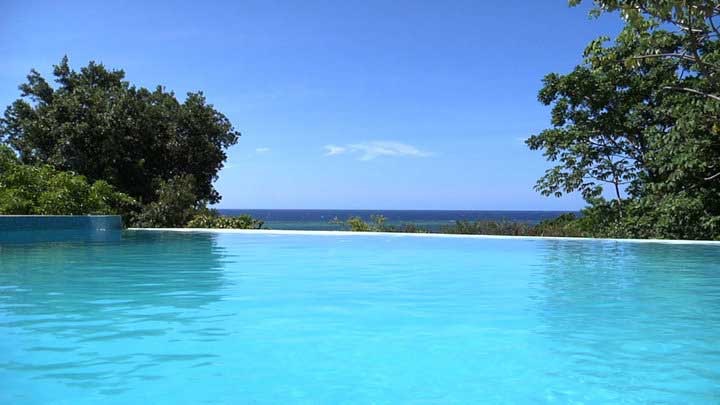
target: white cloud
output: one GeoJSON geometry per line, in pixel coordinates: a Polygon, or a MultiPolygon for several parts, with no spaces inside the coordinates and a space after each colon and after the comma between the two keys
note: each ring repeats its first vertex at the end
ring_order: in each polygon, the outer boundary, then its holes
{"type": "Polygon", "coordinates": [[[258,147],[260,148],[256,148],[255,151],[256,153],[260,154],[269,152],[271,149],[267,147],[258,147]]]}
{"type": "Polygon", "coordinates": [[[347,148],[339,146],[333,145],[327,145],[323,147],[326,151],[325,156],[329,156],[338,155],[346,152],[347,148]]]}
{"type": "Polygon", "coordinates": [[[430,156],[430,153],[423,151],[412,145],[394,141],[372,141],[370,142],[350,144],[345,146],[327,145],[325,147],[326,151],[325,156],[331,156],[346,153],[351,153],[359,155],[358,159],[363,161],[372,160],[378,157],[384,156],[403,157],[423,157],[430,156]]]}

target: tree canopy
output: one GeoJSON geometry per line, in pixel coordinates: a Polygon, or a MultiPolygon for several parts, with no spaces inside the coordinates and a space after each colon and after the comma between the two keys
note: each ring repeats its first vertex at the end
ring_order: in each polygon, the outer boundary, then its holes
{"type": "Polygon", "coordinates": [[[626,26],[613,42],[604,37],[593,41],[585,50],[583,63],[567,74],[552,73],[546,76],[538,98],[542,103],[552,106],[551,127],[529,138],[527,142],[531,149],[541,150],[554,164],[537,183],[537,189],[547,195],[558,195],[579,190],[590,204],[582,219],[592,234],[610,236],[714,239],[720,237],[720,90],[717,81],[720,58],[719,47],[720,34],[716,22],[720,3],[683,1],[596,1],[593,13],[620,12],[626,26]],[[610,187],[614,199],[608,202],[602,197],[605,187],[610,187]]]}
{"type": "Polygon", "coordinates": [[[221,197],[212,184],[227,157],[225,150],[236,143],[240,135],[225,116],[208,104],[202,92],[188,94],[182,102],[160,85],[153,90],[134,86],[127,82],[123,71],[106,69],[103,65],[92,62],[78,71],[71,69],[66,56],[54,69],[54,87],[36,70],[31,70],[26,82],[20,86],[21,97],[7,108],[0,122],[0,141],[14,148],[23,164],[47,164],[58,170],[71,171],[84,176],[91,182],[103,180],[144,205],[157,201],[160,197],[161,185],[179,178],[192,179],[192,204],[198,206],[219,201],[221,197]]]}

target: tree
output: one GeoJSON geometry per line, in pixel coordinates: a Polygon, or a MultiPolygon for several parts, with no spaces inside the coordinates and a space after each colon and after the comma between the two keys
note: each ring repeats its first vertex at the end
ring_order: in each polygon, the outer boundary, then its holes
{"type": "Polygon", "coordinates": [[[144,205],[158,201],[160,193],[159,185],[184,176],[193,176],[193,205],[216,203],[222,198],[212,184],[227,157],[224,150],[236,143],[240,134],[233,127],[228,119],[209,104],[202,93],[189,93],[183,102],[178,101],[174,94],[159,86],[153,91],[127,83],[123,70],[108,70],[103,65],[92,62],[78,72],[71,69],[66,56],[53,71],[57,86],[53,87],[35,70],[30,71],[26,82],[20,86],[21,97],[8,107],[0,124],[0,140],[13,148],[19,155],[22,162],[29,164],[45,163],[57,169],[79,173],[91,181],[103,180],[136,199],[144,205]]]}
{"type": "Polygon", "coordinates": [[[619,40],[615,47],[604,48],[605,37],[592,42],[586,49],[584,64],[576,67],[570,74],[562,75],[553,73],[546,76],[539,98],[542,103],[553,106],[551,117],[553,127],[529,138],[526,143],[534,150],[541,149],[549,160],[560,164],[549,169],[535,187],[544,194],[560,196],[564,193],[580,191],[587,201],[593,201],[600,197],[604,186],[610,186],[615,197],[614,205],[618,215],[622,216],[622,202],[625,191],[632,196],[642,191],[642,184],[657,177],[656,171],[647,164],[654,132],[668,125],[668,118],[654,107],[662,101],[656,91],[657,83],[669,83],[674,79],[673,64],[658,62],[638,69],[626,66],[623,62],[632,51],[632,46],[619,40]]]}
{"type": "Polygon", "coordinates": [[[622,1],[596,1],[595,13],[620,11],[626,22],[624,29],[610,46],[604,37],[592,42],[585,51],[583,63],[567,75],[551,74],[546,76],[539,98],[544,104],[552,106],[551,128],[529,138],[527,142],[531,149],[542,150],[549,160],[557,163],[538,181],[537,189],[549,196],[580,190],[590,205],[580,220],[591,234],[607,236],[681,238],[720,238],[720,174],[716,175],[720,168],[720,91],[716,82],[719,36],[714,19],[719,7],[711,2],[626,0],[622,1]],[[602,189],[609,186],[613,189],[614,201],[609,202],[602,199],[602,189]]]}

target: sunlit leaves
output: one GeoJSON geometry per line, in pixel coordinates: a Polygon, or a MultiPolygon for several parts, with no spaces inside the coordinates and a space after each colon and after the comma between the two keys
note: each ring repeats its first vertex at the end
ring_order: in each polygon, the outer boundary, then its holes
{"type": "Polygon", "coordinates": [[[19,162],[12,151],[7,147],[0,145],[0,214],[29,215],[74,215],[97,214],[123,214],[132,209],[135,203],[130,197],[118,192],[105,181],[88,182],[85,177],[68,172],[58,171],[47,165],[26,165],[19,162]]]}

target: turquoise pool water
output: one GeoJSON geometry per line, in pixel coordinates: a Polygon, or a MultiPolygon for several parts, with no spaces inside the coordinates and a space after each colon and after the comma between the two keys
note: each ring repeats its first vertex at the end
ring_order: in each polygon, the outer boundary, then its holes
{"type": "Polygon", "coordinates": [[[364,235],[326,236],[128,231],[121,240],[92,243],[21,244],[0,246],[0,404],[117,404],[238,403],[271,404],[304,403],[308,404],[633,403],[699,404],[720,402],[720,246],[625,243],[602,241],[523,240],[364,235]]]}

